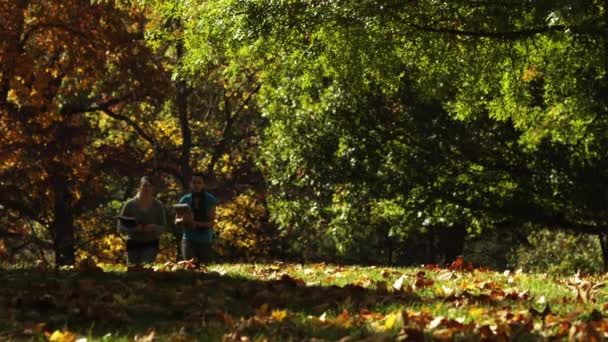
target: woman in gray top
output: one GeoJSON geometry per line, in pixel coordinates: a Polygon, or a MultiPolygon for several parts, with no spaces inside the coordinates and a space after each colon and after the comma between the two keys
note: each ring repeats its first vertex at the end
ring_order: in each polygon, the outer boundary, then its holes
{"type": "Polygon", "coordinates": [[[166,231],[166,222],[165,211],[162,203],[154,197],[154,185],[151,178],[147,176],[143,176],[140,181],[137,195],[133,198],[128,200],[122,208],[117,226],[119,231],[127,234],[127,260],[128,264],[154,263],[159,249],[159,236],[166,231]]]}

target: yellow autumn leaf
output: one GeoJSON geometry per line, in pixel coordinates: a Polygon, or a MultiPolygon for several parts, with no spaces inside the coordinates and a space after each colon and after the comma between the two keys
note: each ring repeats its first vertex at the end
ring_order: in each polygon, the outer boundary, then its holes
{"type": "Polygon", "coordinates": [[[473,307],[469,309],[468,312],[471,318],[473,318],[473,320],[476,320],[480,318],[485,314],[485,310],[482,308],[477,307],[473,307]]]}
{"type": "Polygon", "coordinates": [[[390,330],[399,329],[403,327],[403,317],[402,312],[398,311],[399,312],[393,312],[389,314],[385,317],[383,326],[382,327],[383,330],[390,330]]]}
{"type": "Polygon", "coordinates": [[[387,330],[389,330],[393,328],[394,327],[397,320],[397,318],[395,314],[389,314],[386,319],[384,324],[384,328],[387,330]]]}
{"type": "Polygon", "coordinates": [[[7,94],[7,97],[8,101],[15,103],[19,102],[18,101],[18,97],[17,93],[14,89],[10,89],[7,94]]]}
{"type": "MultiPolygon", "coordinates": [[[[54,77],[57,77],[59,74],[59,70],[55,68],[49,68],[47,67],[44,71],[50,74],[54,77]]],[[[77,68],[81,70],[83,69],[81,68],[77,68]]]]}
{"type": "Polygon", "coordinates": [[[49,338],[49,342],[72,342],[76,341],[76,335],[73,333],[69,331],[64,331],[56,330],[47,338],[49,338]]]}
{"type": "Polygon", "coordinates": [[[285,310],[273,310],[271,316],[273,318],[277,321],[280,322],[284,320],[287,316],[287,311],[285,310]]]}

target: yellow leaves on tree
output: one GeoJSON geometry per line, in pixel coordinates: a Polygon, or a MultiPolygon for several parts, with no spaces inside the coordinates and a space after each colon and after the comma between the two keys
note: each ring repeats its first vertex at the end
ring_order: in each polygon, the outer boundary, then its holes
{"type": "Polygon", "coordinates": [[[216,211],[216,231],[218,236],[217,245],[217,249],[220,255],[227,257],[244,258],[249,258],[253,256],[262,255],[267,253],[262,243],[263,234],[261,234],[263,222],[266,215],[266,210],[260,201],[251,193],[246,193],[238,196],[232,201],[219,206],[216,211]]]}

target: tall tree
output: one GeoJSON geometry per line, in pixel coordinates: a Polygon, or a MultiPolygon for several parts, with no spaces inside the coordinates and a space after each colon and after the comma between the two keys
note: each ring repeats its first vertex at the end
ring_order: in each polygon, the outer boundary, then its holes
{"type": "Polygon", "coordinates": [[[139,101],[154,93],[143,89],[143,85],[155,84],[153,77],[156,67],[143,43],[139,22],[141,14],[118,9],[111,4],[92,5],[88,1],[74,0],[61,2],[35,1],[0,1],[1,30],[0,57],[0,117],[2,164],[0,175],[3,194],[2,205],[26,217],[36,220],[41,227],[50,229],[57,265],[74,263],[74,229],[75,209],[88,191],[90,176],[96,173],[96,155],[100,150],[93,148],[93,124],[85,113],[105,111],[128,102],[139,101]]]}

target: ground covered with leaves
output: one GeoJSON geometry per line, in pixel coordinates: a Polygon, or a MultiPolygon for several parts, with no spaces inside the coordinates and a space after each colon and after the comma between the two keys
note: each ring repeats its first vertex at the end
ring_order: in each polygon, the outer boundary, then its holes
{"type": "Polygon", "coordinates": [[[193,269],[189,263],[159,265],[153,268],[130,270],[116,266],[97,266],[91,263],[64,270],[47,270],[43,268],[0,268],[0,340],[43,340],[60,341],[127,340],[146,341],[159,340],[182,341],[323,341],[466,340],[531,340],[544,339],[601,340],[608,337],[608,292],[604,287],[607,275],[559,277],[542,274],[526,274],[516,271],[495,272],[467,267],[457,261],[452,267],[389,268],[316,264],[216,264],[204,269],[193,269]]]}

